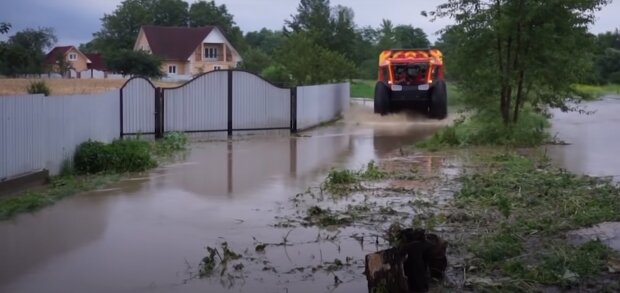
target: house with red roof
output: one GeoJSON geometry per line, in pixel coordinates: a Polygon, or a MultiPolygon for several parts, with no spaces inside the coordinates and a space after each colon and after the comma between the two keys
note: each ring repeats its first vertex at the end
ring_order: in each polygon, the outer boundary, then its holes
{"type": "Polygon", "coordinates": [[[53,48],[45,57],[44,62],[52,72],[59,72],[59,64],[63,58],[67,67],[67,71],[60,74],[64,76],[74,78],[102,78],[106,76],[107,69],[101,54],[95,53],[82,53],[79,49],[74,46],[61,46],[53,48]]]}
{"type": "Polygon", "coordinates": [[[142,50],[150,53],[162,59],[162,72],[170,77],[181,75],[191,76],[215,70],[236,68],[242,59],[238,52],[227,39],[222,31],[217,26],[210,26],[193,28],[187,27],[170,27],[146,25],[141,27],[133,50],[142,50]]]}

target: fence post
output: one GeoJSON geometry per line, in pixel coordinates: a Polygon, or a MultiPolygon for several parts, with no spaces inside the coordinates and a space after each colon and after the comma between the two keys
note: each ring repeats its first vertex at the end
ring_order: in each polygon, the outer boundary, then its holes
{"type": "Polygon", "coordinates": [[[291,133],[297,133],[297,87],[292,87],[290,90],[290,129],[291,133]]]}
{"type": "Polygon", "coordinates": [[[154,127],[155,133],[155,138],[158,139],[163,138],[163,100],[162,98],[163,94],[163,90],[159,87],[155,89],[154,103],[155,101],[155,114],[154,112],[155,117],[154,121],[155,123],[154,127]]]}
{"type": "Polygon", "coordinates": [[[120,113],[120,129],[119,138],[122,139],[124,134],[124,122],[123,111],[124,113],[123,106],[123,89],[122,87],[119,91],[119,97],[120,105],[119,109],[120,113]]]}
{"type": "Polygon", "coordinates": [[[233,130],[233,72],[232,70],[228,70],[228,121],[227,130],[228,136],[232,136],[233,130]]]}

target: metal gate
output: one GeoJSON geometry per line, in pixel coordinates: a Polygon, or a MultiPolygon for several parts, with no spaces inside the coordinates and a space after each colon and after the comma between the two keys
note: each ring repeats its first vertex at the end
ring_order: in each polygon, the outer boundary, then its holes
{"type": "Polygon", "coordinates": [[[120,137],[128,135],[149,134],[156,134],[156,119],[157,114],[156,105],[159,101],[157,93],[158,91],[150,80],[140,77],[136,77],[128,80],[120,90],[120,137]]]}
{"type": "Polygon", "coordinates": [[[227,70],[225,71],[214,71],[203,74],[180,86],[172,88],[157,88],[148,80],[140,77],[129,79],[121,89],[121,136],[143,134],[153,134],[157,137],[162,137],[163,133],[175,131],[188,133],[209,132],[226,132],[230,135],[235,131],[274,130],[278,129],[295,131],[296,89],[278,87],[258,76],[248,72],[237,70],[227,70]]]}

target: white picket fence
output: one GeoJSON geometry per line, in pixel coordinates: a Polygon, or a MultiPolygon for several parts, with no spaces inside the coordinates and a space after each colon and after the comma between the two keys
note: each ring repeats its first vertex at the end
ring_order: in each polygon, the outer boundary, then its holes
{"type": "MultiPolygon", "coordinates": [[[[100,94],[46,97],[41,95],[11,96],[0,96],[0,181],[26,173],[46,169],[52,174],[58,174],[64,162],[72,159],[77,146],[90,139],[105,142],[120,138],[121,133],[153,133],[155,90],[146,80],[135,79],[122,90],[115,90],[100,94]],[[123,108],[120,103],[121,91],[124,97],[123,108]]],[[[209,75],[176,89],[165,90],[164,98],[164,117],[165,131],[199,132],[204,131],[226,131],[228,120],[226,108],[228,88],[224,71],[209,75]]],[[[232,126],[235,130],[286,129],[294,124],[291,118],[291,89],[278,88],[249,73],[236,71],[232,73],[237,81],[232,88],[232,126]]],[[[297,87],[297,130],[304,130],[339,117],[349,108],[349,83],[297,87]]]]}
{"type": "Polygon", "coordinates": [[[77,146],[88,139],[109,142],[119,137],[119,105],[118,90],[101,94],[46,97],[42,95],[14,96],[0,96],[0,180],[29,172],[46,169],[55,175],[59,172],[65,160],[71,159],[77,146]]]}

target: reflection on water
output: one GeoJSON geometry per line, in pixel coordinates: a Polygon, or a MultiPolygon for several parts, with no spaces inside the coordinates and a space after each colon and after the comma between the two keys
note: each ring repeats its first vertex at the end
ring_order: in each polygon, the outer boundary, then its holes
{"type": "MultiPolygon", "coordinates": [[[[80,195],[31,215],[21,215],[13,220],[0,223],[0,292],[215,292],[226,291],[220,284],[198,280],[183,284],[189,265],[195,270],[196,262],[205,255],[204,247],[225,240],[238,250],[252,246],[254,236],[266,242],[279,242],[287,231],[270,227],[287,206],[290,197],[321,181],[329,169],[334,167],[359,168],[369,161],[382,157],[404,145],[411,144],[432,133],[441,123],[419,121],[412,123],[397,119],[391,123],[377,123],[378,117],[356,107],[359,115],[335,126],[315,130],[297,137],[281,136],[256,137],[242,140],[194,143],[183,161],[157,169],[142,178],[122,181],[106,191],[80,195]]],[[[247,292],[283,292],[285,287],[292,292],[321,292],[326,290],[325,285],[333,282],[333,276],[317,274],[312,280],[288,280],[270,277],[249,280],[240,290],[247,292]]],[[[279,261],[290,264],[307,262],[310,255],[317,258],[321,255],[332,257],[360,245],[355,240],[337,245],[313,243],[289,252],[273,251],[279,261]]],[[[341,285],[335,292],[357,292],[366,288],[361,269],[358,278],[341,285]]],[[[290,234],[290,241],[305,241],[315,239],[318,231],[311,229],[290,234]]],[[[373,247],[365,247],[366,251],[373,251],[373,247]]]]}

